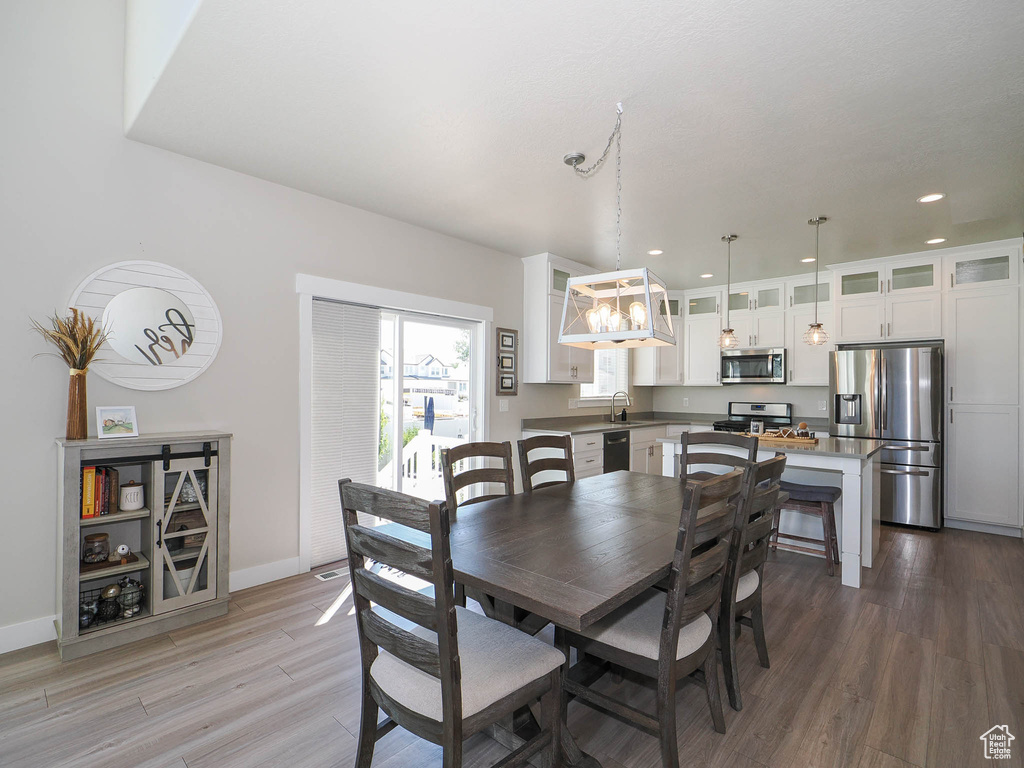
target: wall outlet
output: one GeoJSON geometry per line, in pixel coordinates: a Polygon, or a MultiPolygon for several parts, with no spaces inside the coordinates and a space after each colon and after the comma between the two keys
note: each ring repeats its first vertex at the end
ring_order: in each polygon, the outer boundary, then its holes
{"type": "Polygon", "coordinates": [[[683,407],[688,407],[689,405],[689,398],[685,397],[683,399],[683,407]]]}
{"type": "Polygon", "coordinates": [[[499,399],[499,412],[509,412],[509,401],[506,399],[499,399]]]}
{"type": "Polygon", "coordinates": [[[579,405],[579,400],[575,398],[570,398],[568,401],[568,409],[573,410],[578,409],[579,405]]]}
{"type": "Polygon", "coordinates": [[[821,401],[818,401],[818,410],[821,411],[827,411],[827,401],[823,400],[819,400],[821,401]]]}

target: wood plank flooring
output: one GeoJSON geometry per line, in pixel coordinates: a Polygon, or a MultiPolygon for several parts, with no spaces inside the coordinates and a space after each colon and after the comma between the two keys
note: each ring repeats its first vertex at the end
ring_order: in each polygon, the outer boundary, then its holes
{"type": "MultiPolygon", "coordinates": [[[[739,713],[726,706],[727,735],[714,733],[701,688],[683,684],[678,694],[680,752],[684,765],[723,768],[850,766],[857,768],[920,768],[985,765],[980,734],[995,724],[1006,724],[1018,738],[1010,765],[1024,765],[1024,687],[1024,542],[948,529],[938,534],[885,527],[877,567],[866,573],[867,588],[853,591],[826,575],[822,560],[789,553],[774,554],[766,567],[766,623],[772,667],[760,668],[748,629],[741,642],[739,659],[745,706],[739,713]]],[[[228,616],[123,648],[61,664],[52,643],[0,656],[0,767],[229,768],[236,766],[353,766],[359,715],[358,652],[350,600],[339,601],[347,579],[321,582],[307,574],[234,594],[228,616]]],[[[571,704],[568,724],[582,746],[609,768],[657,768],[660,764],[657,740],[583,706],[571,704]]],[[[397,729],[378,744],[374,768],[401,768],[440,765],[440,749],[397,729]]],[[[653,708],[653,691],[635,679],[608,676],[598,685],[637,706],[653,708]]],[[[489,766],[507,751],[480,734],[467,742],[466,766],[489,766]]]]}

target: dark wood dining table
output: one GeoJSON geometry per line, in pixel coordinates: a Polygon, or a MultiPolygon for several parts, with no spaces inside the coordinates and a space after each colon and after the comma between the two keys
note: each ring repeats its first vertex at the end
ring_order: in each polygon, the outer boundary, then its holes
{"type": "MultiPolygon", "coordinates": [[[[451,552],[456,581],[494,598],[498,618],[510,620],[512,607],[522,608],[574,631],[586,628],[669,575],[682,511],[684,488],[678,479],[634,472],[618,471],[521,494],[461,506],[451,520],[451,552]]],[[[599,768],[599,762],[581,752],[567,730],[562,728],[566,764],[599,768]]],[[[423,534],[407,529],[406,539],[419,539],[423,534]]]]}

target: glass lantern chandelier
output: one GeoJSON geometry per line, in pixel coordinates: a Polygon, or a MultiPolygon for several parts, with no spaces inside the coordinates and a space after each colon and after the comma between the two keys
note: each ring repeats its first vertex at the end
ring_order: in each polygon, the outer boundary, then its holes
{"type": "Polygon", "coordinates": [[[731,243],[739,237],[733,233],[722,237],[722,241],[727,243],[727,287],[725,305],[726,314],[725,321],[725,327],[720,336],[718,342],[721,349],[725,350],[738,348],[739,343],[729,322],[729,297],[731,289],[731,243]]]}
{"type": "Polygon", "coordinates": [[[830,337],[818,320],[818,302],[819,284],[818,280],[819,262],[819,235],[820,225],[828,220],[826,216],[819,216],[809,220],[807,224],[815,226],[815,273],[814,282],[815,304],[815,316],[814,321],[803,335],[803,340],[807,345],[818,346],[826,344],[830,337]]]}
{"type": "Polygon", "coordinates": [[[580,168],[586,157],[580,152],[564,156],[563,161],[582,177],[589,177],[606,161],[614,140],[616,149],[616,271],[569,278],[567,285],[558,340],[560,344],[588,349],[628,348],[671,345],[675,344],[672,320],[665,282],[645,267],[622,270],[621,265],[621,127],[622,106],[619,102],[615,126],[601,157],[588,168],[580,168]]]}

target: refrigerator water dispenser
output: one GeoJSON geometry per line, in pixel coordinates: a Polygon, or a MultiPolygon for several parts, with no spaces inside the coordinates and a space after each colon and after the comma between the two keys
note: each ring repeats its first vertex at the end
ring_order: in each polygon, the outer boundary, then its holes
{"type": "Polygon", "coordinates": [[[836,394],[834,411],[836,423],[858,425],[862,423],[862,394],[836,394]]]}

